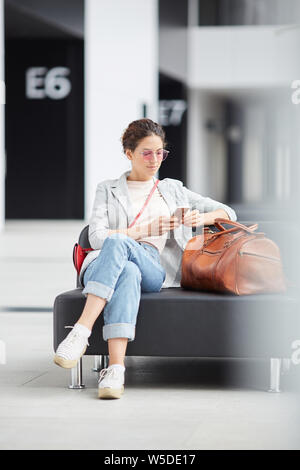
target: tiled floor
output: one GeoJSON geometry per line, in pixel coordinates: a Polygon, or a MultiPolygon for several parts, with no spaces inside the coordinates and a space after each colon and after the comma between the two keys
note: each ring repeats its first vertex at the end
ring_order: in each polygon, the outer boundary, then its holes
{"type": "Polygon", "coordinates": [[[75,286],[75,272],[71,263],[72,248],[83,223],[54,221],[30,222],[7,222],[5,232],[0,235],[1,285],[0,336],[6,347],[6,364],[0,364],[0,449],[7,449],[250,449],[300,449],[300,401],[299,384],[300,366],[292,366],[290,374],[282,377],[283,393],[268,393],[269,364],[264,361],[228,359],[169,358],[126,357],[125,393],[120,400],[97,400],[97,375],[92,371],[93,357],[83,358],[85,390],[68,390],[69,372],[56,366],[53,362],[52,335],[52,306],[56,295],[75,286]]]}

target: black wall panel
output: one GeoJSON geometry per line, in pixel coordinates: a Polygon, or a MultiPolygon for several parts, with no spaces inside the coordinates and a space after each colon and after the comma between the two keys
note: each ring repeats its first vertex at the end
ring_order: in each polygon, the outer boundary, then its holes
{"type": "Polygon", "coordinates": [[[162,179],[167,177],[181,180],[186,185],[186,170],[187,148],[187,92],[186,87],[183,83],[161,73],[159,75],[159,95],[160,123],[166,132],[167,148],[170,152],[168,157],[162,164],[159,171],[159,178],[162,179]]]}
{"type": "Polygon", "coordinates": [[[5,62],[6,102],[6,127],[5,131],[7,160],[6,189],[6,219],[82,219],[84,214],[84,85],[83,58],[83,40],[10,39],[6,41],[5,62]],[[64,67],[61,71],[56,67],[64,67]]]}

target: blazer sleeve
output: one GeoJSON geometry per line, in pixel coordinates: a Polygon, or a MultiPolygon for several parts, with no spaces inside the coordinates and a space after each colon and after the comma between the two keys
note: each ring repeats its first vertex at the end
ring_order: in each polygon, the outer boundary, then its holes
{"type": "Polygon", "coordinates": [[[105,186],[101,183],[99,183],[96,189],[96,193],[94,201],[92,210],[92,214],[89,220],[89,228],[88,235],[91,248],[95,249],[101,249],[105,238],[107,238],[109,230],[108,209],[107,194],[105,186]]]}
{"type": "Polygon", "coordinates": [[[194,209],[198,209],[201,212],[211,212],[216,210],[221,209],[225,210],[229,217],[231,221],[236,221],[237,217],[236,212],[229,206],[223,203],[217,201],[209,197],[206,197],[199,194],[190,190],[184,186],[181,187],[184,192],[186,197],[188,198],[190,206],[194,209]]]}

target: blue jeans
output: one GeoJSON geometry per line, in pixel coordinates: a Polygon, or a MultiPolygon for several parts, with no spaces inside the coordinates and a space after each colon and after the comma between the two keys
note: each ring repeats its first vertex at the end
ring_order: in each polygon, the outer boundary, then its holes
{"type": "Polygon", "coordinates": [[[166,277],[166,272],[160,262],[160,253],[155,247],[145,243],[139,242],[124,234],[115,233],[105,239],[98,257],[89,264],[84,274],[83,279],[84,288],[82,292],[86,296],[90,293],[107,300],[103,311],[104,317],[103,338],[106,342],[110,338],[127,337],[129,342],[135,339],[135,326],[139,307],[141,292],[159,292],[166,277]]]}

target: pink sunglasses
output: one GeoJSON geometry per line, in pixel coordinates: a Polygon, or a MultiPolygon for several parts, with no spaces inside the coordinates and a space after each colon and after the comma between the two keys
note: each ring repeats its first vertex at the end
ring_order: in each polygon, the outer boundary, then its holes
{"type": "Polygon", "coordinates": [[[154,154],[156,153],[158,160],[165,160],[167,157],[169,153],[169,151],[162,149],[155,152],[151,150],[146,150],[142,152],[140,152],[144,159],[145,160],[149,161],[153,159],[154,158],[154,154]]]}

